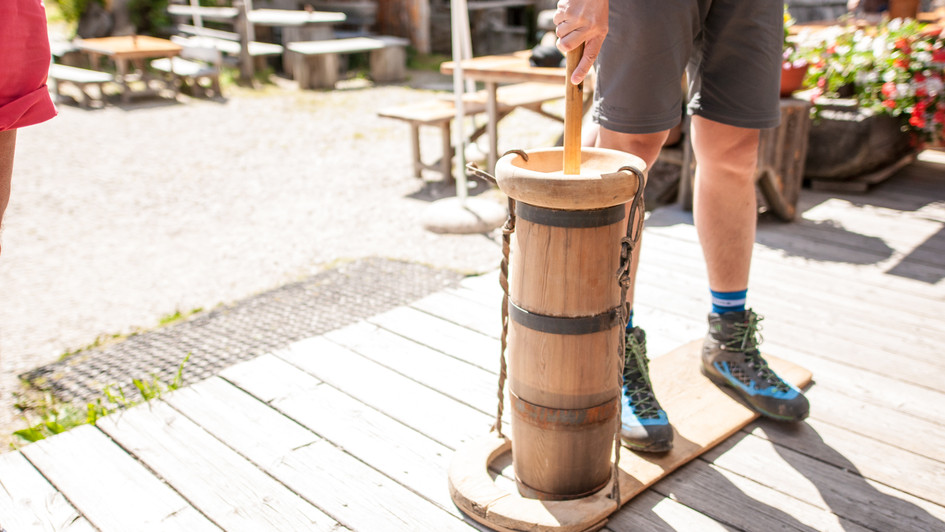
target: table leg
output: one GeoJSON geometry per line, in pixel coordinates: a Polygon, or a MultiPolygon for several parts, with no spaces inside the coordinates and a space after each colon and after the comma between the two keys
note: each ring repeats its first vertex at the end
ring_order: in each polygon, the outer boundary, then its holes
{"type": "Polygon", "coordinates": [[[121,58],[115,58],[115,61],[117,73],[117,77],[122,91],[121,98],[122,104],[127,104],[130,102],[131,94],[129,85],[127,80],[128,72],[128,63],[127,59],[121,58]]]}
{"type": "Polygon", "coordinates": [[[497,150],[498,150],[497,135],[498,114],[497,97],[497,83],[493,81],[486,81],[487,102],[488,126],[487,132],[489,139],[488,172],[494,173],[498,157],[497,150]]]}

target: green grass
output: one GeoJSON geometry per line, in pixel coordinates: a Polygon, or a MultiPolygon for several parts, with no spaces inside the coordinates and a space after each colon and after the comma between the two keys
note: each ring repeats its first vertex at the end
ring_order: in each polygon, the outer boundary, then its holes
{"type": "Polygon", "coordinates": [[[439,72],[441,63],[451,60],[451,57],[443,54],[420,54],[412,47],[408,47],[407,68],[415,70],[421,70],[439,72]]]}
{"type": "MultiPolygon", "coordinates": [[[[190,357],[189,353],[181,362],[174,378],[169,384],[162,381],[153,373],[150,380],[133,379],[132,384],[138,391],[140,398],[129,398],[122,386],[117,384],[106,386],[103,390],[103,396],[81,407],[58,400],[47,391],[42,398],[30,404],[20,402],[15,406],[22,411],[32,412],[32,421],[28,414],[23,414],[29,427],[13,432],[14,436],[22,443],[35,442],[85,424],[95,424],[97,420],[119,410],[158,398],[165,393],[181,388],[183,380],[183,370],[190,357]]],[[[18,447],[14,442],[13,447],[18,447]]]]}
{"type": "Polygon", "coordinates": [[[165,326],[185,319],[193,315],[202,311],[203,307],[199,307],[190,311],[182,312],[179,309],[172,314],[167,315],[159,319],[159,326],[165,326]]]}

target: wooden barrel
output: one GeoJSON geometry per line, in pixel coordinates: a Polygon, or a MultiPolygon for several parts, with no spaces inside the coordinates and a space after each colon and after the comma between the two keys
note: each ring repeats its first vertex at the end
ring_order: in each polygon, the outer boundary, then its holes
{"type": "Polygon", "coordinates": [[[625,205],[638,189],[636,176],[624,167],[645,168],[641,159],[617,150],[583,149],[581,174],[563,176],[561,147],[519,154],[506,155],[496,165],[496,178],[501,189],[516,200],[516,222],[510,245],[508,356],[513,463],[520,494],[537,499],[571,499],[590,495],[608,484],[620,395],[617,376],[618,348],[622,325],[618,317],[620,297],[617,275],[620,259],[620,240],[626,233],[625,205]]]}

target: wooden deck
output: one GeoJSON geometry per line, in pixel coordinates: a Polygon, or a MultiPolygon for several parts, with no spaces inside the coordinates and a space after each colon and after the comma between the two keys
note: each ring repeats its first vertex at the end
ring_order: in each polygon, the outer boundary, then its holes
{"type": "MultiPolygon", "coordinates": [[[[453,450],[486,432],[494,414],[498,352],[500,291],[493,273],[364,321],[233,367],[218,376],[104,420],[0,456],[0,522],[8,530],[278,530],[439,531],[478,528],[453,506],[447,490],[447,469],[453,450]]],[[[794,427],[760,420],[655,485],[612,516],[607,530],[845,530],[945,530],[945,230],[945,161],[916,163],[864,196],[803,191],[803,219],[790,225],[767,221],[760,226],[749,303],[765,316],[766,351],[813,370],[811,419],[794,427]]],[[[648,220],[635,320],[648,330],[651,354],[662,353],[704,334],[704,316],[708,303],[701,256],[690,215],[673,207],[656,210],[648,220]]]]}

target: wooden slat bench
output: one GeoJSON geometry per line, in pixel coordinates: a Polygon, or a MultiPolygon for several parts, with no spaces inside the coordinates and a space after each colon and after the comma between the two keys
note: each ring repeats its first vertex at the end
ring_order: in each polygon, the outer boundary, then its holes
{"type": "MultiPolygon", "coordinates": [[[[181,33],[191,35],[190,39],[196,45],[209,45],[232,57],[239,58],[241,51],[240,35],[236,33],[181,24],[177,28],[181,33]]],[[[249,55],[256,58],[283,54],[284,48],[279,44],[251,41],[247,43],[249,55]]]]}
{"type": "Polygon", "coordinates": [[[220,77],[222,66],[222,53],[219,49],[209,46],[196,46],[188,42],[183,45],[180,57],[162,58],[150,62],[151,67],[157,70],[171,74],[184,83],[190,82],[194,90],[203,92],[206,96],[208,88],[201,86],[199,81],[206,78],[210,83],[209,89],[217,98],[222,96],[220,77]]]}
{"type": "MultiPolygon", "coordinates": [[[[414,175],[418,178],[422,178],[422,169],[439,170],[444,181],[450,181],[452,177],[452,157],[454,153],[451,136],[451,123],[457,113],[452,99],[445,95],[440,98],[382,109],[377,114],[382,117],[397,119],[407,122],[411,128],[410,142],[414,175]],[[419,136],[420,126],[432,126],[440,129],[443,155],[440,160],[430,164],[424,162],[421,156],[419,136]]],[[[499,120],[518,108],[524,108],[551,118],[561,121],[561,117],[545,111],[541,105],[564,97],[564,89],[563,85],[535,82],[526,82],[498,87],[497,92],[499,120]]],[[[464,95],[464,111],[467,116],[473,116],[485,112],[487,96],[484,91],[464,95]]],[[[486,132],[486,125],[481,125],[470,135],[469,142],[474,141],[486,132]]]]}
{"type": "Polygon", "coordinates": [[[388,36],[370,36],[327,40],[294,42],[287,45],[287,51],[290,55],[289,61],[293,75],[302,89],[317,88],[333,88],[339,77],[340,65],[339,56],[343,54],[370,52],[369,64],[371,78],[376,82],[388,82],[404,80],[406,76],[406,47],[410,42],[406,39],[388,36]]]}
{"type": "Polygon", "coordinates": [[[48,77],[52,82],[54,92],[58,98],[62,96],[60,84],[65,83],[70,84],[78,89],[78,102],[82,108],[90,108],[90,96],[85,90],[87,86],[92,85],[97,86],[102,103],[104,94],[102,88],[105,83],[114,81],[114,76],[110,73],[52,63],[50,67],[48,77]]]}

